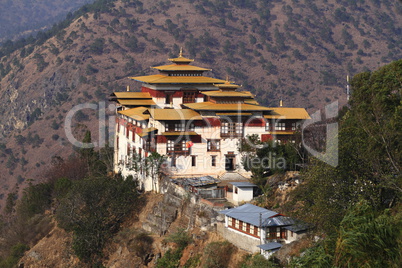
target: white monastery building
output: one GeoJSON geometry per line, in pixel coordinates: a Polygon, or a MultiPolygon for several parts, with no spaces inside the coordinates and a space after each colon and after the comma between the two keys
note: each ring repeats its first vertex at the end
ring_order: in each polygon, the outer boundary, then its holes
{"type": "Polygon", "coordinates": [[[259,105],[251,92],[238,90],[241,87],[228,81],[204,76],[208,69],[191,65],[194,60],[183,57],[181,51],[179,57],[168,60],[172,64],[154,67],[160,73],[152,75],[133,77],[129,78],[142,83],[141,92],[114,92],[111,96],[111,100],[117,102],[117,108],[115,144],[115,172],[119,172],[124,176],[133,175],[138,178],[141,187],[145,190],[158,190],[158,181],[150,178],[149,172],[142,166],[133,169],[131,159],[135,156],[143,159],[155,152],[167,158],[167,169],[169,174],[174,177],[184,176],[188,177],[209,175],[215,177],[229,171],[238,171],[242,169],[241,158],[238,149],[239,142],[248,135],[257,134],[262,142],[272,140],[279,142],[293,141],[296,128],[301,121],[310,117],[304,108],[266,107],[259,105]]]}

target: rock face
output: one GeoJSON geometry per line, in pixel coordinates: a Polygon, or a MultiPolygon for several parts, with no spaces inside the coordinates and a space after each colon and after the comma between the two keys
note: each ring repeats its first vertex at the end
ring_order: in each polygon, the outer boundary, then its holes
{"type": "Polygon", "coordinates": [[[179,218],[186,218],[188,222],[187,223],[186,229],[190,229],[196,227],[201,228],[204,230],[213,230],[216,217],[219,215],[216,210],[204,204],[199,202],[199,197],[187,192],[182,188],[166,181],[162,183],[162,190],[164,194],[163,200],[154,207],[152,213],[150,213],[143,224],[143,229],[152,233],[163,235],[165,234],[173,222],[179,218]]]}

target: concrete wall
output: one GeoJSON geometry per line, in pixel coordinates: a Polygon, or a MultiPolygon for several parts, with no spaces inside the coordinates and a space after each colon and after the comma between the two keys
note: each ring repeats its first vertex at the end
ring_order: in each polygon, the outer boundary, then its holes
{"type": "Polygon", "coordinates": [[[217,222],[217,229],[218,233],[224,237],[227,240],[236,246],[251,253],[260,253],[260,249],[256,246],[260,245],[260,240],[261,239],[252,237],[240,232],[236,231],[232,229],[226,228],[224,223],[219,222],[218,224],[217,222]]]}

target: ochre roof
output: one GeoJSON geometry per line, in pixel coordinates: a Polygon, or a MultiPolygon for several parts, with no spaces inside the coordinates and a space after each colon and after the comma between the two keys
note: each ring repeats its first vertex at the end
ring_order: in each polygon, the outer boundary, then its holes
{"type": "Polygon", "coordinates": [[[202,93],[205,95],[215,97],[238,97],[251,98],[255,97],[248,91],[224,91],[219,90],[215,91],[203,91],[202,93]]]}
{"type": "Polygon", "coordinates": [[[125,106],[149,106],[156,105],[156,103],[151,99],[117,99],[117,102],[122,105],[125,106]]]}
{"type": "Polygon", "coordinates": [[[154,127],[152,127],[148,128],[142,129],[141,133],[137,134],[141,137],[143,137],[148,135],[152,132],[155,131],[159,130],[158,129],[154,127]]]}
{"type": "Polygon", "coordinates": [[[235,84],[231,84],[227,79],[225,82],[226,83],[220,84],[216,84],[215,86],[221,89],[236,89],[240,87],[242,86],[240,86],[235,84]]]}
{"type": "Polygon", "coordinates": [[[179,131],[177,132],[162,132],[161,135],[166,136],[191,136],[200,135],[193,131],[179,131]]]}
{"type": "Polygon", "coordinates": [[[182,56],[182,52],[181,51],[179,57],[175,58],[172,58],[168,60],[175,63],[189,63],[194,61],[194,59],[192,59],[186,58],[182,56]]]}
{"type": "Polygon", "coordinates": [[[227,111],[240,111],[238,112],[247,111],[269,111],[273,109],[256,105],[255,105],[240,103],[227,104],[223,104],[208,102],[202,102],[200,103],[192,103],[182,104],[184,105],[191,109],[198,110],[206,110],[227,111]]]}
{"type": "Polygon", "coordinates": [[[154,119],[157,120],[202,120],[202,119],[201,115],[193,110],[189,109],[149,109],[149,112],[154,119]]]}
{"type": "Polygon", "coordinates": [[[115,92],[110,95],[113,97],[115,97],[114,96],[119,99],[150,99],[152,98],[150,94],[147,92],[129,92],[125,91],[127,92],[115,92]]]}
{"type": "Polygon", "coordinates": [[[170,64],[172,65],[167,65],[152,67],[153,68],[162,71],[209,71],[212,69],[208,69],[200,67],[184,64],[170,64]]]}
{"type": "Polygon", "coordinates": [[[261,105],[254,99],[245,99],[244,101],[246,104],[259,105],[261,105]]]}
{"type": "Polygon", "coordinates": [[[134,80],[151,84],[205,84],[222,83],[224,80],[207,77],[201,76],[170,76],[162,75],[157,75],[142,76],[134,77],[129,77],[129,78],[134,80]]]}
{"type": "Polygon", "coordinates": [[[119,111],[118,112],[118,113],[134,119],[140,121],[146,120],[150,118],[149,114],[144,114],[145,111],[149,109],[145,107],[137,107],[135,108],[119,111]]]}
{"type": "Polygon", "coordinates": [[[270,134],[275,135],[292,135],[296,132],[294,131],[273,131],[271,132],[270,133],[270,134]]]}
{"type": "Polygon", "coordinates": [[[279,118],[288,119],[310,119],[310,117],[306,110],[303,108],[280,107],[273,107],[268,109],[272,110],[271,114],[264,115],[264,118],[271,119],[281,119],[279,118]]]}

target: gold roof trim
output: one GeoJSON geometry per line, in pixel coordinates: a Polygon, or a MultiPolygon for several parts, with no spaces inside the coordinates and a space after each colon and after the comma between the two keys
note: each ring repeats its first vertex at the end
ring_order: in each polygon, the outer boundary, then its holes
{"type": "Polygon", "coordinates": [[[197,110],[228,111],[237,111],[241,112],[246,111],[269,111],[273,109],[261,106],[242,103],[224,104],[215,103],[209,102],[202,102],[200,103],[190,103],[184,104],[182,105],[186,106],[191,109],[197,110]]]}
{"type": "Polygon", "coordinates": [[[152,99],[151,95],[147,92],[129,92],[125,91],[127,92],[114,92],[109,96],[114,97],[115,97],[119,99],[152,99]]]}
{"type": "Polygon", "coordinates": [[[152,67],[150,68],[156,69],[162,71],[211,71],[211,69],[204,68],[196,66],[188,65],[170,64],[172,65],[165,65],[152,67]]]}
{"type": "Polygon", "coordinates": [[[201,76],[176,76],[156,75],[151,75],[147,76],[129,77],[131,79],[142,82],[152,84],[209,84],[220,83],[224,80],[207,77],[201,76]]]}
{"type": "Polygon", "coordinates": [[[252,98],[254,97],[252,93],[248,91],[223,91],[217,90],[219,91],[206,91],[200,92],[203,94],[208,96],[217,97],[237,97],[252,98]]]}
{"type": "Polygon", "coordinates": [[[119,111],[118,112],[118,113],[134,119],[140,121],[148,120],[150,116],[148,114],[144,114],[145,111],[149,109],[145,107],[137,107],[135,108],[119,111]]]}
{"type": "Polygon", "coordinates": [[[151,99],[117,99],[117,102],[122,105],[125,106],[152,106],[157,104],[151,99]]]}
{"type": "Polygon", "coordinates": [[[156,120],[162,120],[160,121],[169,120],[202,120],[202,118],[200,114],[193,110],[189,109],[149,109],[149,112],[152,117],[156,120]]]}
{"type": "Polygon", "coordinates": [[[159,130],[158,129],[154,127],[152,127],[148,128],[142,129],[142,132],[138,134],[141,138],[142,137],[149,135],[151,132],[155,131],[159,130]]]}
{"type": "Polygon", "coordinates": [[[264,115],[264,118],[271,119],[297,119],[302,120],[307,119],[311,119],[309,115],[305,109],[303,108],[280,107],[271,107],[273,108],[268,108],[273,111],[271,112],[273,113],[264,115]]]}

